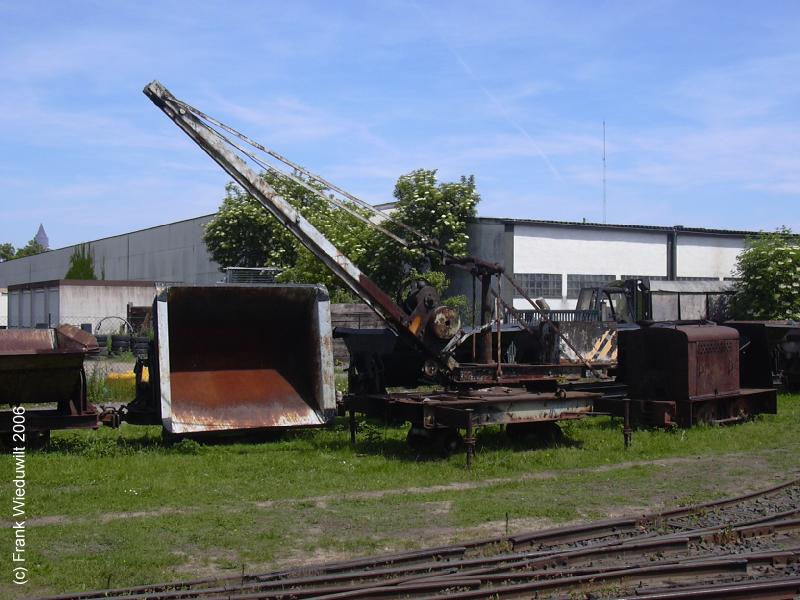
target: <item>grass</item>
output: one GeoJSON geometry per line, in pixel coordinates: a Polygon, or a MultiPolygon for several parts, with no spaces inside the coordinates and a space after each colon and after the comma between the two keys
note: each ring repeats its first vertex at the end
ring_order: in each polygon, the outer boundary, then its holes
{"type": "MultiPolygon", "coordinates": [[[[557,447],[530,448],[508,440],[499,428],[480,429],[475,467],[467,472],[462,454],[439,460],[415,455],[404,443],[406,429],[362,422],[357,445],[352,448],[344,419],[330,429],[285,432],[256,440],[208,445],[186,440],[172,446],[163,444],[159,428],[124,426],[118,430],[54,433],[49,449],[27,454],[30,582],[24,591],[28,596],[196,577],[210,574],[264,571],[280,565],[440,544],[504,533],[507,513],[511,531],[696,502],[770,485],[778,476],[793,477],[800,467],[800,396],[781,396],[778,415],[767,415],[743,425],[673,431],[635,431],[631,449],[624,450],[620,422],[604,417],[563,424],[567,442],[557,447]]],[[[0,594],[20,595],[7,579],[0,582],[0,594]]],[[[0,458],[3,472],[12,473],[10,456],[0,458]]]]}

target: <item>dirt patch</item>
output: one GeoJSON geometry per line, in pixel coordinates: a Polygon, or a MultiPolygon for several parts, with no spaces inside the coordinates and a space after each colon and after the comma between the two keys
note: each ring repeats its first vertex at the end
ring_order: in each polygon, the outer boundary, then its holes
{"type": "MultiPolygon", "coordinates": [[[[650,505],[628,505],[610,509],[609,516],[623,516],[622,509],[635,508],[635,514],[657,511],[665,507],[692,503],[692,498],[674,490],[684,489],[686,478],[699,480],[695,488],[704,491],[710,491],[719,496],[733,496],[767,487],[798,476],[798,471],[778,473],[770,463],[770,457],[785,454],[787,450],[772,450],[755,453],[680,457],[643,461],[631,461],[582,469],[530,473],[508,478],[490,478],[477,481],[461,481],[437,485],[388,489],[252,502],[251,507],[268,510],[301,503],[324,509],[330,503],[375,499],[412,494],[421,495],[472,490],[528,481],[544,481],[586,474],[608,473],[640,467],[662,468],[663,474],[658,482],[663,491],[654,495],[649,489],[650,505]],[[745,480],[740,474],[743,468],[748,472],[745,480]],[[669,486],[670,481],[679,482],[673,487],[669,486]],[[677,466],[689,468],[670,469],[677,466]]],[[[190,508],[163,507],[157,510],[105,513],[92,517],[76,517],[53,515],[31,518],[29,524],[38,526],[79,524],[99,521],[106,523],[122,519],[159,517],[168,514],[190,514],[199,510],[190,508]]],[[[449,510],[448,502],[428,502],[435,514],[446,514],[449,510]]],[[[635,497],[635,488],[630,488],[631,498],[635,497]]],[[[11,526],[11,521],[3,521],[2,526],[11,526]]]]}

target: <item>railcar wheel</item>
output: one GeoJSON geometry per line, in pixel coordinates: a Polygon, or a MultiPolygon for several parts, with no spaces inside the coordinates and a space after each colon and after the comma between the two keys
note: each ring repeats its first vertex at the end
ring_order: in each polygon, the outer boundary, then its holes
{"type": "Polygon", "coordinates": [[[693,408],[693,424],[696,425],[704,424],[708,425],[713,423],[718,417],[717,403],[714,401],[707,401],[693,408]]]}

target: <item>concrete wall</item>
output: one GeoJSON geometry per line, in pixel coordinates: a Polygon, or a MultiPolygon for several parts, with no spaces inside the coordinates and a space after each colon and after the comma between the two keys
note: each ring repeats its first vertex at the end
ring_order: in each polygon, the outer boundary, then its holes
{"type": "Polygon", "coordinates": [[[679,233],[677,239],[677,277],[713,277],[718,278],[733,277],[737,257],[744,247],[744,237],[713,236],[679,233]]]}
{"type": "MultiPolygon", "coordinates": [[[[525,273],[541,273],[562,274],[561,296],[546,297],[548,304],[555,309],[574,308],[576,300],[567,297],[568,276],[572,274],[587,275],[612,275],[617,278],[623,275],[665,276],[667,265],[666,233],[634,230],[591,228],[540,225],[514,224],[514,272],[518,274],[525,273]]],[[[518,308],[530,308],[526,300],[517,298],[514,305],[518,308]]]]}
{"type": "MultiPolygon", "coordinates": [[[[207,215],[202,217],[97,240],[89,243],[94,258],[96,275],[107,280],[142,280],[196,284],[214,283],[224,278],[218,264],[212,261],[202,240],[203,227],[214,215],[207,215]]],[[[37,255],[0,263],[0,287],[23,283],[64,279],[69,266],[69,260],[76,246],[69,246],[37,255]]]]}
{"type": "MultiPolygon", "coordinates": [[[[83,323],[90,323],[95,327],[99,321],[105,317],[114,316],[125,318],[127,314],[127,304],[131,302],[135,306],[148,306],[152,304],[156,293],[156,286],[74,286],[62,284],[60,288],[60,305],[59,322],[79,325],[83,323]]],[[[120,325],[119,321],[111,321],[102,327],[104,331],[116,331],[120,325]]]]}
{"type": "Polygon", "coordinates": [[[7,326],[8,320],[8,293],[6,288],[0,288],[0,327],[4,327],[7,326]]]}
{"type": "MultiPolygon", "coordinates": [[[[128,302],[138,306],[148,306],[152,303],[156,293],[156,285],[88,285],[61,281],[39,286],[34,285],[24,289],[12,289],[9,294],[9,327],[34,327],[40,324],[54,325],[66,323],[78,326],[84,323],[90,323],[94,328],[104,317],[115,317],[126,318],[128,302]]],[[[108,325],[104,327],[116,330],[121,322],[117,320],[110,320],[108,325]]]]}

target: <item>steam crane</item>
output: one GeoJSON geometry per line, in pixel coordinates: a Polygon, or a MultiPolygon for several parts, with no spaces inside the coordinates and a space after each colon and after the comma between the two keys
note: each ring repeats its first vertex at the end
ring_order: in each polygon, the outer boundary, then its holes
{"type": "Polygon", "coordinates": [[[357,296],[380,316],[388,328],[380,330],[338,330],[350,350],[349,392],[344,398],[344,407],[350,412],[351,434],[355,438],[355,411],[410,421],[409,442],[433,443],[450,450],[460,442],[459,428],[466,430],[467,460],[471,462],[475,427],[490,424],[506,424],[509,430],[580,417],[590,412],[597,394],[559,390],[558,378],[595,369],[591,364],[559,364],[558,329],[549,319],[535,326],[501,324],[501,281],[505,279],[524,297],[528,297],[500,265],[471,256],[454,257],[424,235],[252,139],[173,96],[165,87],[155,80],[143,88],[146,96],[342,281],[357,296]],[[425,282],[418,282],[398,305],[253,169],[268,170],[297,183],[405,247],[421,247],[441,253],[445,264],[469,271],[480,288],[480,321],[463,328],[457,311],[442,304],[437,291],[425,282]],[[412,242],[383,226],[387,221],[416,239],[412,242]],[[414,391],[421,384],[434,384],[442,388],[435,392],[414,391]],[[390,393],[386,390],[398,386],[412,391],[390,393]],[[372,213],[376,218],[367,218],[364,213],[372,213]]]}

